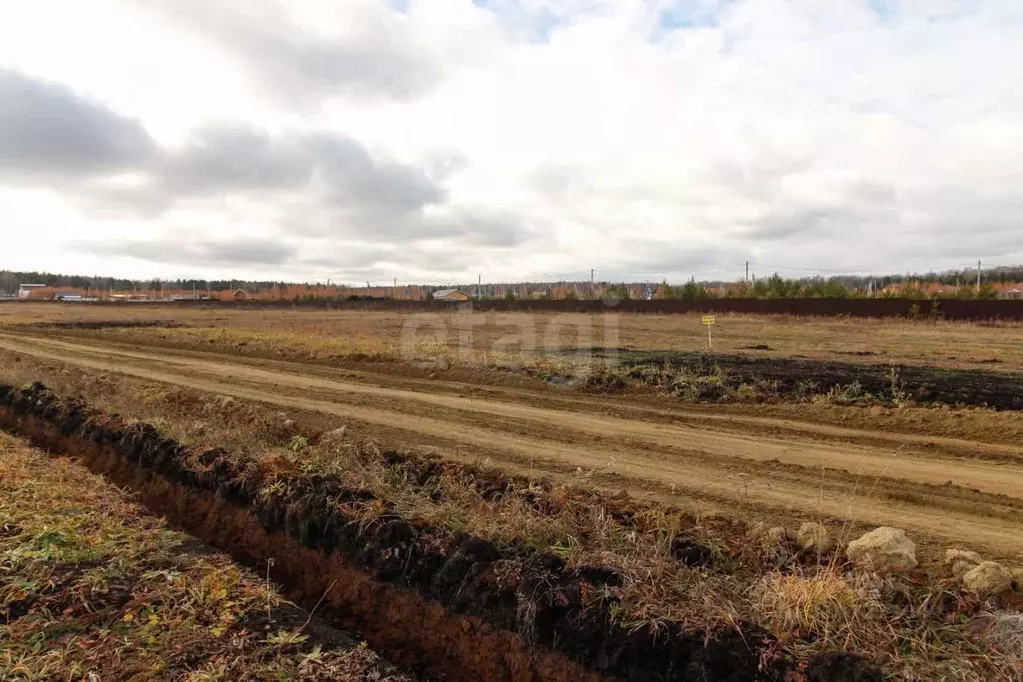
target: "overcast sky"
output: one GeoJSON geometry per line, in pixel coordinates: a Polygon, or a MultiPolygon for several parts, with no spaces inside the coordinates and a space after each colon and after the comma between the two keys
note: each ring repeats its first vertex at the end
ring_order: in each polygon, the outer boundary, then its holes
{"type": "Polygon", "coordinates": [[[0,268],[127,276],[417,282],[589,278],[651,279],[737,278],[748,259],[757,274],[896,271],[1023,262],[1023,3],[1018,0],[196,0],[35,0],[7,5],[0,28],[0,268]]]}

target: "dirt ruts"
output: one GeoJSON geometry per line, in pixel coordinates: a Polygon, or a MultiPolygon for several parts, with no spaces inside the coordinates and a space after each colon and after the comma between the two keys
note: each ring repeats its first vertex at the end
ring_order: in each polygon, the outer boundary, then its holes
{"type": "Polygon", "coordinates": [[[164,350],[0,334],[0,347],[40,360],[127,376],[341,418],[365,437],[415,451],[427,446],[462,461],[489,459],[505,470],[560,476],[581,470],[603,476],[602,484],[673,504],[726,509],[739,515],[799,524],[811,516],[858,522],[864,526],[895,525],[939,549],[957,542],[1014,561],[1023,547],[1018,528],[1023,504],[1023,450],[1018,445],[831,427],[809,423],[692,411],[666,403],[655,408],[626,399],[550,391],[504,390],[433,380],[408,379],[396,374],[358,372],[276,361],[243,360],[221,354],[164,350]]]}
{"type": "Polygon", "coordinates": [[[268,471],[254,460],[236,460],[223,450],[192,452],[146,425],[130,425],[87,408],[81,401],[60,399],[38,384],[21,391],[0,385],[0,423],[51,450],[80,456],[91,468],[140,493],[146,504],[207,542],[261,567],[272,558],[274,574],[304,604],[323,599],[322,607],[342,626],[359,630],[371,645],[403,664],[451,679],[524,680],[626,679],[781,680],[791,662],[772,656],[771,635],[749,624],[715,634],[671,629],[685,634],[655,635],[645,628],[629,632],[618,629],[607,615],[611,604],[590,597],[600,585],[618,579],[611,571],[569,569],[559,557],[521,546],[503,546],[403,519],[369,491],[346,488],[335,478],[268,471]],[[269,476],[280,483],[269,496],[264,486],[269,476]],[[365,516],[371,507],[379,512],[374,521],[365,516]]]}

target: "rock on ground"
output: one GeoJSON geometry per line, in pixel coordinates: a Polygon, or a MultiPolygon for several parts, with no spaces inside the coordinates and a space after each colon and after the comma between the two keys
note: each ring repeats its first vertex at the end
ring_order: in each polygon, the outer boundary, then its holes
{"type": "Polygon", "coordinates": [[[959,549],[947,549],[945,557],[945,565],[951,567],[951,571],[954,577],[961,579],[965,574],[983,562],[982,557],[975,552],[959,549]]]}
{"type": "Polygon", "coordinates": [[[966,588],[980,595],[994,595],[1010,590],[1013,582],[1013,575],[1003,565],[990,561],[985,561],[963,575],[962,580],[966,588]]]}
{"type": "Polygon", "coordinates": [[[814,522],[809,522],[802,524],[797,535],[797,542],[801,549],[821,553],[825,553],[833,549],[834,544],[832,540],[829,532],[823,524],[814,522]]]}
{"type": "Polygon", "coordinates": [[[957,562],[964,561],[977,565],[981,564],[983,560],[978,553],[966,550],[958,549],[947,549],[945,556],[945,565],[952,565],[957,562]]]}
{"type": "Polygon", "coordinates": [[[911,570],[917,566],[914,543],[906,537],[905,532],[901,529],[889,527],[880,527],[865,534],[860,538],[849,543],[847,553],[848,558],[859,566],[882,572],[911,570]]]}

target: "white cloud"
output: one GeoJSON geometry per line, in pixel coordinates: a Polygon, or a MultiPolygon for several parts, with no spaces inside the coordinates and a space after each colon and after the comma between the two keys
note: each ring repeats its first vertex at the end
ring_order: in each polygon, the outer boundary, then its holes
{"type": "MultiPolygon", "coordinates": [[[[134,3],[100,0],[87,12],[74,3],[42,0],[15,9],[0,31],[0,64],[41,79],[56,80],[107,105],[112,115],[138,119],[169,155],[198,130],[242,122],[278,141],[343,139],[366,151],[368,163],[325,180],[342,199],[354,191],[380,194],[379,168],[394,168],[437,192],[414,201],[403,218],[357,214],[316,198],[325,190],[268,148],[235,149],[223,144],[204,157],[176,157],[179,176],[168,186],[176,208],[141,216],[104,212],[67,189],[45,199],[61,217],[50,230],[69,239],[82,223],[156,242],[187,218],[234,235],[257,223],[260,238],[291,246],[273,250],[275,276],[427,279],[522,278],[580,276],[590,269],[638,278],[732,275],[747,258],[765,268],[776,263],[813,268],[895,270],[1023,258],[1016,220],[1023,169],[1023,29],[1023,7],[1013,0],[968,3],[955,0],[503,0],[409,0],[405,3],[260,0],[248,3],[160,2],[144,10],[134,3]],[[259,192],[260,182],[280,185],[278,173],[287,175],[288,192],[259,192]],[[51,17],[70,15],[78,24],[69,32],[51,17]]],[[[53,251],[25,246],[16,251],[34,267],[47,267],[53,251]]],[[[0,203],[4,224],[27,215],[19,202],[0,203]]],[[[232,274],[263,274],[251,261],[256,249],[232,274]]],[[[225,248],[205,272],[229,267],[225,248]]],[[[171,275],[175,264],[152,258],[154,270],[171,275]]],[[[21,267],[0,257],[0,267],[21,267]]]]}

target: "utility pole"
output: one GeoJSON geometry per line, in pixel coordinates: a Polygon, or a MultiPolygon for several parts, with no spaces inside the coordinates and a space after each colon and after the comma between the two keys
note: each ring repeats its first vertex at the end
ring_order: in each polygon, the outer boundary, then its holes
{"type": "Polygon", "coordinates": [[[477,299],[482,299],[482,283],[481,285],[482,276],[480,273],[478,276],[477,299]]]}
{"type": "Polygon", "coordinates": [[[749,263],[748,259],[745,263],[745,282],[748,283],[749,281],[749,263]]]}
{"type": "Polygon", "coordinates": [[[979,295],[981,288],[981,262],[982,261],[978,260],[977,267],[977,291],[979,295]]]}
{"type": "Polygon", "coordinates": [[[590,299],[595,298],[594,285],[594,269],[591,268],[590,289],[590,299]]]}

